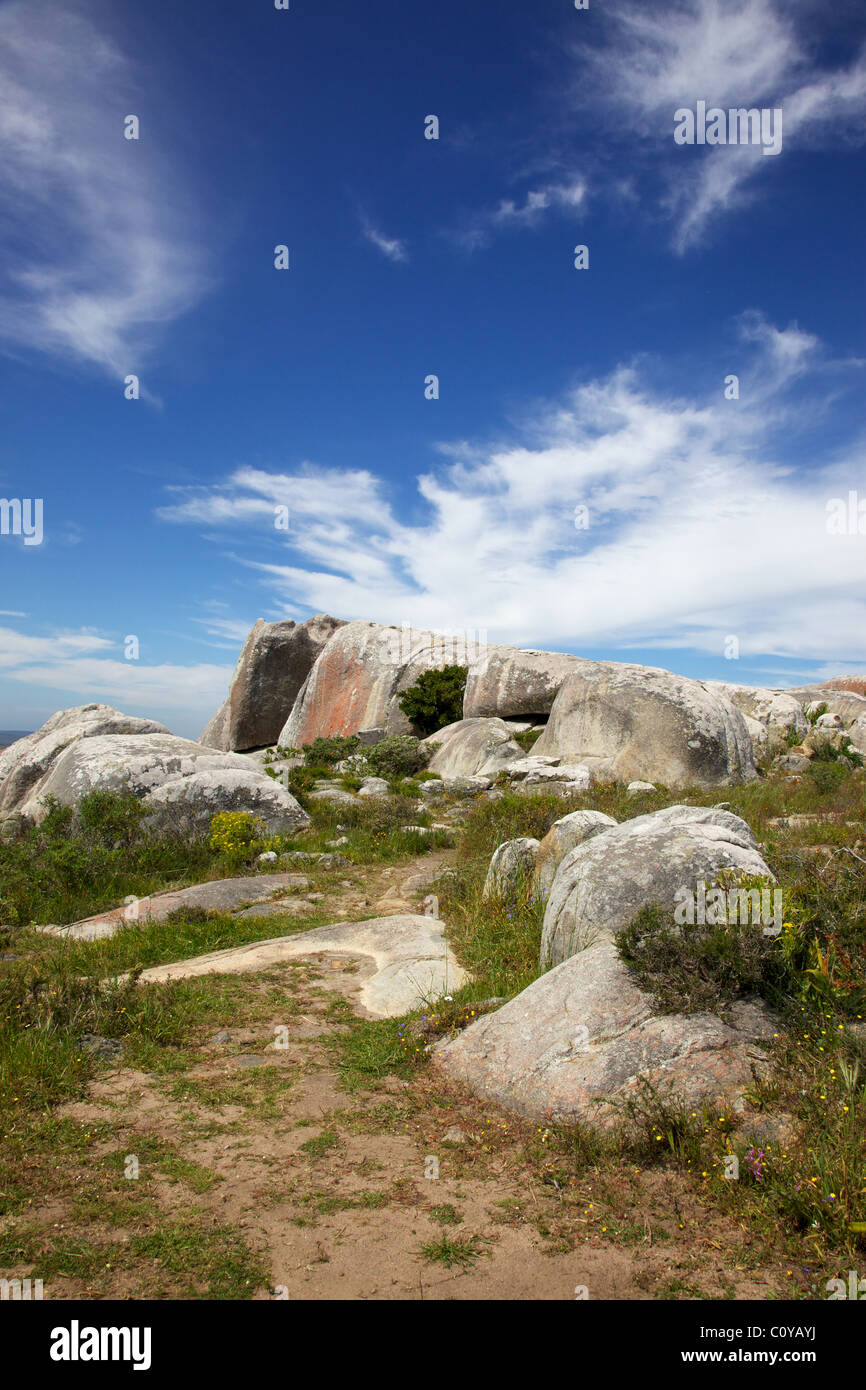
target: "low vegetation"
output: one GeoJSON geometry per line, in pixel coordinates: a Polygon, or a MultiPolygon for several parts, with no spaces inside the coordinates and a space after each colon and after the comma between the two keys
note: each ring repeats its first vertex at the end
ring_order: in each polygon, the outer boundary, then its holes
{"type": "MultiPolygon", "coordinates": [[[[487,866],[496,845],[521,835],[542,838],[556,818],[589,806],[622,820],[675,803],[715,806],[722,797],[749,823],[784,894],[784,929],[778,938],[741,928],[680,927],[651,905],[620,935],[620,950],[663,1010],[727,1012],[735,1000],[762,996],[778,1014],[777,1035],[766,1044],[770,1065],[749,1090],[743,1113],[682,1108],[645,1090],[624,1106],[621,1127],[602,1135],[584,1128],[539,1127],[524,1154],[553,1192],[578,1192],[589,1174],[665,1172],[714,1209],[742,1224],[763,1251],[783,1251],[792,1268],[827,1272],[861,1266],[866,1250],[866,1034],[866,777],[838,762],[825,762],[795,783],[767,779],[726,790],[675,792],[662,788],[631,799],[619,785],[564,799],[543,794],[448,804],[459,826],[425,835],[407,825],[431,829],[430,816],[416,808],[420,769],[413,769],[410,791],[348,804],[309,801],[313,829],[295,837],[269,838],[248,822],[221,819],[201,841],[151,835],[135,800],[92,793],[74,813],[53,803],[41,824],[0,847],[0,1133],[0,1268],[31,1265],[39,1275],[75,1270],[97,1292],[112,1270],[148,1268],[148,1285],[172,1296],[242,1298],[261,1288],[267,1272],[243,1232],[202,1205],[216,1177],[175,1149],[154,1150],[143,1185],[123,1182],[117,1166],[131,1142],[66,1114],[65,1107],[85,1099],[107,1063],[88,1038],[119,1044],[122,1067],[164,1079],[176,1103],[246,1106],[255,1094],[258,1115],[277,1114],[288,1082],[272,1067],[210,1085],[190,1070],[207,1033],[235,1016],[268,1019],[293,1007],[284,972],[273,982],[226,977],[142,985],[137,974],[145,966],[318,925],[325,916],[247,920],[188,910],[154,926],[131,924],[108,941],[61,940],[31,931],[31,922],[68,921],[165,887],[252,870],[263,847],[328,853],[334,841],[350,865],[395,863],[453,843],[455,852],[434,891],[456,955],[475,977],[470,986],[403,1019],[361,1020],[346,1000],[331,997],[324,1044],[349,1095],[405,1080],[417,1112],[435,1103],[424,1089],[429,1040],[462,1027],[473,1001],[511,997],[536,979],[544,905],[528,879],[503,900],[481,897],[487,866]],[[40,1202],[65,1204],[64,1228],[46,1233],[32,1215],[40,1202]],[[179,1200],[167,1215],[160,1187],[171,1176],[179,1200]]],[[[439,1236],[423,1241],[422,1263],[467,1270],[487,1248],[474,1236],[455,1235],[441,1208],[439,1236]]],[[[312,1172],[339,1146],[340,1126],[329,1122],[301,1150],[312,1172]]],[[[404,1115],[386,1089],[364,1122],[404,1127],[404,1115]]],[[[551,1250],[566,1249],[579,1213],[563,1201],[561,1217],[550,1227],[551,1250]]],[[[302,768],[328,770],[358,752],[341,739],[302,768]]],[[[352,1195],[324,1193],[305,1218],[352,1206],[352,1195]]],[[[394,778],[406,777],[398,740],[386,740],[394,778]]],[[[309,868],[315,887],[336,881],[340,871],[309,868]]],[[[135,1135],[135,1152],[146,1152],[146,1135],[135,1135]]],[[[629,1240],[627,1212],[616,1229],[629,1240]]]]}

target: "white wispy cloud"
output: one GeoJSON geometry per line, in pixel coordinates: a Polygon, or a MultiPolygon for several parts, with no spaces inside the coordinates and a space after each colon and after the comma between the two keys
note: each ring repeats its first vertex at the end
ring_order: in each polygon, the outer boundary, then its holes
{"type": "Polygon", "coordinates": [[[866,51],[855,53],[848,63],[834,68],[816,66],[812,57],[821,16],[809,15],[807,32],[802,8],[772,0],[672,0],[651,5],[628,0],[606,12],[606,42],[573,50],[575,73],[571,95],[576,108],[606,113],[605,133],[615,157],[615,174],[638,138],[641,161],[650,163],[663,184],[659,204],[672,222],[674,247],[682,253],[713,229],[720,218],[756,196],[759,181],[777,179],[785,150],[861,143],[866,137],[866,51]],[[700,99],[710,108],[777,108],[783,111],[783,152],[781,158],[767,160],[759,146],[734,144],[703,147],[698,153],[673,146],[674,112],[680,108],[694,109],[700,99]]]}
{"type": "Polygon", "coordinates": [[[682,398],[653,389],[639,366],[630,363],[542,408],[511,439],[443,446],[444,466],[417,479],[427,517],[410,525],[400,520],[389,503],[386,486],[369,472],[303,467],[297,474],[242,468],[218,488],[179,493],[161,517],[179,524],[245,525],[251,539],[268,527],[274,504],[288,501],[297,522],[286,537],[286,562],[245,555],[240,562],[260,572],[265,590],[286,606],[441,629],[484,628],[496,640],[576,649],[683,646],[720,655],[727,635],[738,634],[743,651],[828,660],[866,660],[866,537],[828,534],[826,504],[859,485],[866,499],[866,452],[862,440],[800,469],[785,452],[820,408],[830,366],[817,338],[795,324],[780,330],[752,312],[739,321],[741,371],[750,388],[745,399],[726,401],[720,381],[711,396],[682,398]],[[589,507],[590,528],[575,529],[574,508],[589,507]]]}
{"type": "Polygon", "coordinates": [[[361,214],[361,226],[362,232],[367,241],[377,248],[386,258],[395,262],[404,262],[408,260],[408,251],[404,240],[389,237],[382,233],[366,215],[361,214]]]}
{"type": "Polygon", "coordinates": [[[81,10],[39,0],[14,0],[0,6],[0,160],[3,188],[0,198],[0,246],[4,267],[0,288],[0,342],[7,352],[40,352],[75,363],[88,362],[120,377],[142,369],[159,328],[193,306],[208,286],[203,235],[190,208],[188,181],[154,145],[148,93],[133,62],[81,10]],[[122,123],[129,113],[142,118],[141,139],[125,140],[122,123]]]}
{"type": "Polygon", "coordinates": [[[530,180],[524,192],[516,197],[502,198],[497,204],[477,210],[456,228],[445,233],[448,237],[469,251],[487,245],[496,234],[505,230],[532,228],[541,225],[549,214],[558,210],[572,211],[582,207],[587,200],[588,188],[586,180],[575,173],[560,180],[530,180]]]}
{"type": "Polygon", "coordinates": [[[0,675],[5,681],[44,688],[55,693],[55,705],[71,705],[96,700],[115,703],[124,710],[151,713],[156,709],[186,711],[194,715],[197,728],[224,699],[234,666],[202,663],[185,666],[168,663],[150,665],[141,661],[119,660],[112,656],[121,646],[119,639],[86,630],[76,632],[60,631],[39,636],[7,627],[0,627],[0,675]]]}

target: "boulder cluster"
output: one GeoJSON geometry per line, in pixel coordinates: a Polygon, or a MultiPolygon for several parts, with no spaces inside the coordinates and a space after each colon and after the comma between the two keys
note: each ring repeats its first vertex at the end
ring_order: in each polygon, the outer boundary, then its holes
{"type": "MultiPolygon", "coordinates": [[[[358,750],[306,794],[310,801],[359,801],[389,795],[389,783],[365,762],[365,748],[399,734],[424,746],[427,779],[418,783],[420,810],[453,796],[584,792],[599,783],[623,782],[630,797],[651,797],[656,788],[716,788],[768,774],[797,779],[815,759],[854,764],[866,751],[866,677],[852,677],[784,691],[689,679],[652,667],[500,645],[474,648],[462,664],[436,634],[317,615],[303,623],[257,621],[244,645],[226,700],[196,742],[175,736],[164,725],[96,703],[62,711],[0,753],[0,829],[5,835],[42,821],[53,801],[71,807],[92,790],[132,792],[146,807],[148,824],[205,833],[215,812],[240,810],[257,816],[268,834],[295,835],[311,820],[281,779],[313,740],[358,735],[358,750]],[[401,706],[401,696],[426,672],[453,663],[467,666],[462,718],[422,739],[401,706]],[[358,779],[354,793],[338,778],[347,772],[358,779]]],[[[715,807],[671,806],[618,823],[598,810],[576,810],[556,821],[541,841],[521,837],[497,847],[483,889],[488,902],[527,886],[545,904],[537,981],[432,1050],[445,1074],[529,1118],[606,1123],[642,1088],[669,1088],[688,1103],[737,1095],[767,1059],[761,1044],[773,1033],[774,1019],[758,1001],[739,1002],[724,1015],[662,1013],[619,955],[615,936],[650,904],[671,911],[685,888],[726,879],[769,882],[773,879],[747,824],[721,804],[715,807]]],[[[397,916],[362,923],[351,938],[336,928],[320,928],[319,950],[357,949],[378,961],[367,1006],[379,1015],[411,1007],[421,975],[428,995],[467,981],[447,947],[444,923],[397,916]]],[[[242,969],[311,949],[316,941],[294,937],[243,948],[242,969]]],[[[80,925],[84,934],[117,931],[116,912],[80,925]]],[[[222,952],[200,968],[227,969],[222,952]]],[[[153,914],[169,906],[166,894],[154,900],[153,914]]]]}

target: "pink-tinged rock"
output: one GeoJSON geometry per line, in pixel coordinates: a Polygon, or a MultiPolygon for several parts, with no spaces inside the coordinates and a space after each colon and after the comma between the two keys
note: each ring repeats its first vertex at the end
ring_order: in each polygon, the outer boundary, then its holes
{"type": "Polygon", "coordinates": [[[319,737],[346,736],[363,730],[384,729],[387,735],[413,733],[413,727],[396,702],[399,695],[415,683],[422,672],[451,664],[448,644],[435,634],[358,620],[344,625],[332,635],[310,671],[278,740],[282,746],[304,747],[319,737]]]}
{"type": "Polygon", "coordinates": [[[651,996],[639,989],[612,943],[599,943],[558,965],[497,1011],[485,1015],[452,1040],[443,1041],[433,1048],[433,1064],[450,1079],[534,1122],[563,1124],[586,1123],[602,1129],[623,1121],[623,1103],[644,1093],[648,1084],[660,1098],[696,1107],[704,1102],[734,1101],[767,1061],[756,1041],[771,1032],[767,1011],[756,1005],[754,1020],[741,1013],[738,1026],[730,1026],[711,1014],[655,1016],[651,996]]]}

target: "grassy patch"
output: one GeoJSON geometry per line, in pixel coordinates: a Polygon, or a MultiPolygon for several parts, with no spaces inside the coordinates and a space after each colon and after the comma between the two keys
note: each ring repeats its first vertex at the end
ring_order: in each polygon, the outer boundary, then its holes
{"type": "Polygon", "coordinates": [[[447,1268],[456,1267],[464,1271],[471,1270],[481,1256],[490,1254],[481,1245],[479,1237],[474,1235],[469,1237],[449,1237],[444,1231],[437,1240],[424,1243],[420,1248],[420,1253],[425,1262],[433,1264],[443,1264],[447,1268]]]}

